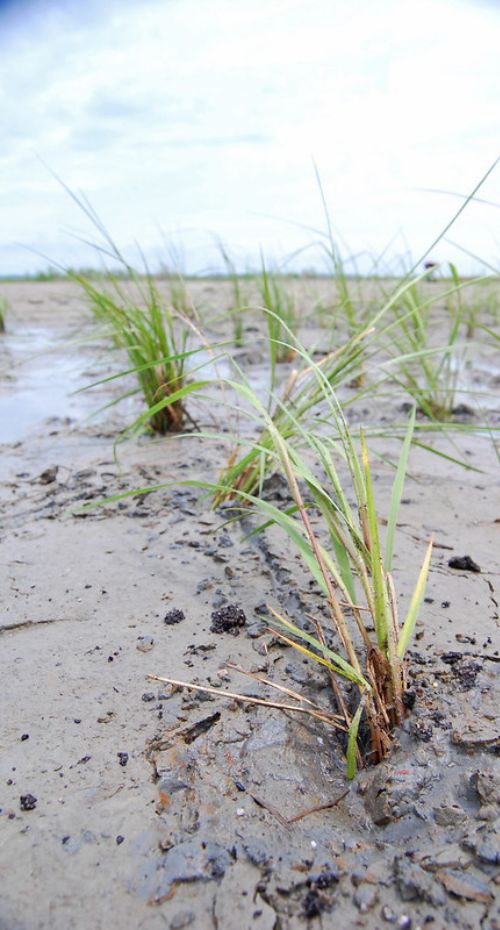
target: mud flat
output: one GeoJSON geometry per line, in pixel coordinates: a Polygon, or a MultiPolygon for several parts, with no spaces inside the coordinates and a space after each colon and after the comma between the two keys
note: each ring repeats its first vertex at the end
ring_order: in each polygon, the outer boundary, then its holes
{"type": "MultiPolygon", "coordinates": [[[[77,292],[69,283],[6,285],[1,293],[9,300],[8,333],[0,341],[1,478],[0,503],[0,674],[2,701],[0,756],[0,929],[5,930],[59,930],[135,927],[205,930],[297,930],[304,927],[424,928],[499,928],[500,800],[498,669],[500,499],[497,458],[490,436],[456,435],[455,448],[476,471],[415,449],[401,513],[395,575],[401,598],[409,597],[429,535],[435,546],[425,606],[411,653],[410,681],[415,700],[389,761],[346,782],[340,747],[327,729],[280,712],[170,688],[145,676],[168,676],[262,696],[257,684],[226,668],[229,661],[328,701],[327,681],[264,632],[266,602],[299,616],[316,598],[295,558],[278,536],[244,538],[248,527],[235,523],[220,529],[222,519],[198,492],[179,487],[82,512],[81,505],[130,488],[216,473],[225,453],[221,442],[194,437],[123,445],[117,465],[111,444],[133,408],[109,408],[90,421],[88,414],[111,399],[114,386],[101,387],[95,395],[70,393],[109,370],[109,355],[77,292]]],[[[265,360],[250,329],[246,347],[248,371],[262,378],[265,360]]],[[[369,399],[359,417],[383,423],[396,406],[369,399]]],[[[492,392],[499,379],[494,363],[483,358],[474,373],[492,392]]],[[[376,489],[383,506],[394,473],[381,458],[376,489]]],[[[208,304],[226,300],[222,285],[198,283],[199,296],[208,304]]],[[[284,494],[278,482],[268,494],[284,494]]],[[[382,439],[380,453],[394,449],[382,439]]]]}

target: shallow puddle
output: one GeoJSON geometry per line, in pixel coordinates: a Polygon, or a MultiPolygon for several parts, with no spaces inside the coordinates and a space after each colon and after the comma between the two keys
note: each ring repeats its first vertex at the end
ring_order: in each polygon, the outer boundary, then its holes
{"type": "Polygon", "coordinates": [[[32,327],[8,332],[0,338],[0,443],[14,442],[25,437],[33,430],[37,430],[48,417],[80,419],[90,414],[97,404],[88,394],[73,394],[91,380],[83,372],[82,346],[69,343],[46,327],[32,327]]]}

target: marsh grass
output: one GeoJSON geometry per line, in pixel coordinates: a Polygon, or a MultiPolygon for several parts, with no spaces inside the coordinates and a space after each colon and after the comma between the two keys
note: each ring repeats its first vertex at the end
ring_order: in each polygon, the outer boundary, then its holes
{"type": "Polygon", "coordinates": [[[222,242],[219,239],[218,246],[226,270],[226,274],[231,286],[232,299],[228,309],[229,314],[232,321],[234,344],[236,348],[242,348],[244,344],[244,335],[243,312],[249,304],[248,298],[243,289],[242,283],[243,279],[238,274],[234,263],[228,251],[222,242]]]}
{"type": "Polygon", "coordinates": [[[250,496],[256,510],[284,531],[298,551],[324,596],[329,615],[328,631],[318,618],[312,618],[313,634],[273,610],[271,624],[279,638],[328,671],[337,707],[349,736],[346,749],[349,770],[352,774],[360,722],[364,718],[369,734],[368,759],[379,762],[389,750],[393,731],[404,716],[405,667],[404,659],[419,612],[429,567],[432,547],[429,543],[404,622],[399,622],[396,595],[391,574],[395,529],[415,420],[415,410],[411,415],[392,491],[385,554],[382,549],[379,529],[381,522],[375,501],[372,476],[364,435],[360,433],[358,450],[335,393],[321,369],[309,360],[328,407],[340,440],[333,441],[297,424],[305,453],[301,453],[296,442],[290,440],[270,417],[247,385],[239,384],[237,388],[263,418],[272,444],[272,453],[288,485],[294,504],[292,511],[283,511],[266,501],[250,496]],[[351,682],[358,696],[354,706],[344,698],[337,682],[338,676],[351,682]],[[341,460],[348,469],[347,488],[341,480],[336,461],[341,460]],[[327,646],[327,632],[333,631],[342,651],[327,646]],[[353,495],[356,502],[355,508],[348,501],[353,495]]]}
{"type": "Polygon", "coordinates": [[[5,333],[5,319],[8,308],[7,300],[3,299],[0,299],[0,333],[5,333]]]}
{"type": "Polygon", "coordinates": [[[463,298],[464,289],[472,287],[483,279],[462,282],[451,264],[452,282],[444,293],[425,298],[414,282],[408,289],[401,300],[394,308],[394,324],[386,328],[384,344],[392,361],[381,366],[405,392],[429,420],[435,420],[449,426],[452,420],[461,379],[465,370],[468,351],[467,341],[471,338],[471,326],[473,332],[482,325],[477,322],[477,312],[472,315],[463,298]],[[440,301],[444,302],[443,312],[438,314],[435,304],[440,301]]]}
{"type": "Polygon", "coordinates": [[[288,334],[296,334],[298,318],[295,297],[287,288],[287,280],[284,276],[277,273],[268,271],[262,255],[261,260],[262,269],[258,281],[263,307],[266,312],[266,320],[268,331],[268,343],[270,356],[271,376],[271,387],[273,391],[276,383],[276,365],[280,362],[291,362],[295,355],[295,348],[288,338],[288,334]]]}
{"type": "Polygon", "coordinates": [[[76,278],[86,294],[95,318],[104,325],[117,347],[126,350],[131,369],[135,372],[140,390],[149,413],[148,421],[152,430],[160,434],[181,430],[186,420],[185,397],[185,365],[189,327],[187,321],[177,315],[163,303],[157,287],[150,275],[142,282],[134,272],[130,272],[128,281],[124,282],[111,278],[106,286],[80,275],[76,278]]]}

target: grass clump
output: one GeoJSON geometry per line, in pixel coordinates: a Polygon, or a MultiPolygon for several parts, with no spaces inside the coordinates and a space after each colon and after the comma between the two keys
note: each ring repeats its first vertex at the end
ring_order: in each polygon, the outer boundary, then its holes
{"type": "Polygon", "coordinates": [[[157,287],[150,275],[143,284],[134,272],[130,271],[129,280],[124,283],[111,276],[107,287],[85,276],[77,275],[77,280],[84,289],[95,317],[99,322],[104,323],[116,346],[126,351],[131,369],[135,374],[148,411],[148,423],[153,432],[163,434],[182,430],[187,416],[185,405],[186,388],[185,369],[189,329],[186,322],[181,319],[180,332],[176,329],[173,311],[163,303],[157,287]]]}
{"type": "Polygon", "coordinates": [[[402,295],[400,300],[394,307],[395,326],[388,327],[387,347],[392,359],[386,369],[408,395],[422,413],[431,420],[446,422],[451,420],[456,401],[460,374],[464,364],[465,348],[460,336],[464,319],[464,309],[461,297],[462,286],[455,268],[451,266],[453,284],[446,294],[447,318],[448,325],[443,344],[436,345],[435,326],[436,318],[434,312],[436,300],[440,298],[435,296],[424,299],[420,292],[417,282],[412,282],[402,295]]]}
{"type": "Polygon", "coordinates": [[[292,361],[295,355],[295,350],[288,340],[288,333],[296,333],[297,319],[297,311],[294,297],[286,288],[283,276],[273,272],[268,272],[262,256],[262,270],[258,282],[264,309],[266,310],[266,319],[268,330],[268,341],[270,350],[271,370],[271,382],[274,389],[276,366],[277,362],[287,362],[292,361]]]}
{"type": "Polygon", "coordinates": [[[269,502],[243,492],[239,495],[265,517],[265,526],[273,523],[286,533],[322,592],[329,619],[327,624],[311,616],[312,632],[272,610],[271,626],[281,640],[327,670],[330,677],[337,712],[343,720],[340,728],[348,733],[346,749],[349,774],[353,774],[356,760],[381,761],[389,750],[394,729],[405,715],[404,695],[406,686],[404,658],[415,626],[424,592],[432,548],[429,544],[404,621],[399,620],[396,595],[391,572],[395,529],[415,420],[415,410],[411,415],[393,487],[384,555],[380,535],[381,520],[375,503],[372,474],[363,433],[360,433],[358,449],[332,388],[319,366],[313,366],[315,376],[322,390],[339,438],[334,441],[315,430],[298,426],[302,451],[267,413],[248,386],[235,385],[236,390],[248,401],[265,421],[270,443],[270,452],[288,485],[294,505],[284,512],[269,502]],[[339,679],[350,682],[351,694],[345,695],[339,685],[339,679]],[[341,481],[337,460],[347,469],[347,483],[341,481]]]}
{"type": "Polygon", "coordinates": [[[5,333],[5,318],[8,307],[6,299],[0,299],[0,333],[5,333]]]}

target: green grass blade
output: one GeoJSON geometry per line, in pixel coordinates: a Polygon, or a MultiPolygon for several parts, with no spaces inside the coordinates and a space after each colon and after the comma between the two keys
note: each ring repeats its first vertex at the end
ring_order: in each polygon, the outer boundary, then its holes
{"type": "Polygon", "coordinates": [[[414,406],[410,415],[408,427],[404,440],[402,449],[392,490],[389,514],[388,518],[384,567],[386,572],[392,571],[392,564],[394,545],[394,538],[398,513],[404,485],[409,454],[412,442],[416,416],[416,407],[414,406]]]}
{"type": "Polygon", "coordinates": [[[364,699],[362,698],[359,704],[348,731],[348,739],[346,756],[347,762],[347,777],[350,781],[355,777],[356,771],[356,760],[357,738],[362,713],[364,706],[364,699]]]}
{"type": "Polygon", "coordinates": [[[397,646],[397,655],[399,659],[403,659],[413,634],[414,629],[424,594],[429,570],[433,544],[432,539],[428,546],[424,560],[412,597],[406,618],[400,634],[397,646]]]}

